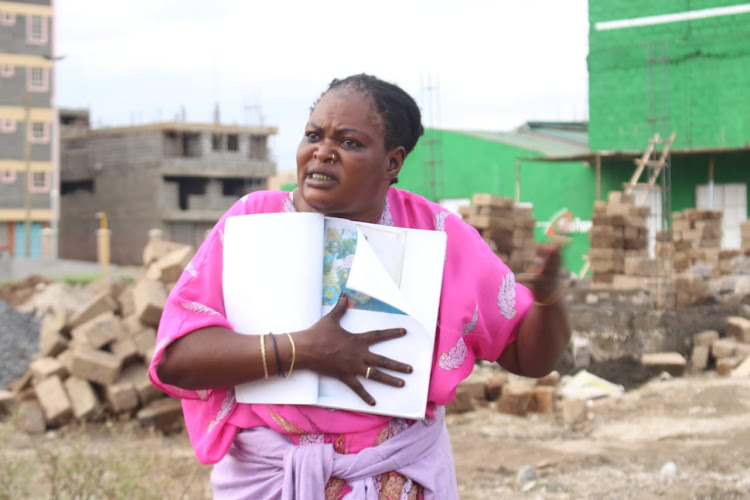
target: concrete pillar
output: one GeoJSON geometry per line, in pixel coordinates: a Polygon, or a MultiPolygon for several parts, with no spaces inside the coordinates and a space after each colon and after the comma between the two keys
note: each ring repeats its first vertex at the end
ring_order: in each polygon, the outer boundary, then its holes
{"type": "Polygon", "coordinates": [[[43,228],[41,232],[42,248],[42,258],[45,260],[50,260],[55,259],[56,229],[49,228],[43,228]]]}

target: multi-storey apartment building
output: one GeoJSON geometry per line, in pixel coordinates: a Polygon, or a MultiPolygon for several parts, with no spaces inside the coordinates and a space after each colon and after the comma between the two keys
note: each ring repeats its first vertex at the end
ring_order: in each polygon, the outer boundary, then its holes
{"type": "Polygon", "coordinates": [[[269,154],[268,137],[278,130],[269,126],[246,126],[215,123],[163,122],[121,127],[89,128],[87,110],[61,110],[61,191],[60,256],[69,259],[97,260],[96,230],[101,227],[104,214],[111,234],[111,260],[117,264],[140,264],[150,229],[160,229],[165,239],[197,246],[225,211],[247,192],[267,188],[269,178],[276,173],[276,166],[269,154]]]}
{"type": "MultiPolygon", "coordinates": [[[[42,228],[50,228],[53,235],[56,229],[56,131],[54,104],[54,84],[53,9],[50,0],[17,0],[13,1],[0,1],[0,254],[36,258],[42,255],[42,228]]],[[[54,256],[54,235],[47,251],[54,256]]]]}

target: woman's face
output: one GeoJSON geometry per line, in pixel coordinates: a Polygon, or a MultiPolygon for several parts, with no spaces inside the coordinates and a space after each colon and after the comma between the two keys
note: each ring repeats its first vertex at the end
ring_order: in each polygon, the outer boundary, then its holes
{"type": "Polygon", "coordinates": [[[310,209],[326,215],[376,223],[380,218],[387,190],[392,179],[398,175],[406,154],[402,146],[386,152],[383,122],[371,97],[363,93],[334,89],[323,96],[312,111],[297,151],[297,171],[299,191],[304,201],[310,209]]]}

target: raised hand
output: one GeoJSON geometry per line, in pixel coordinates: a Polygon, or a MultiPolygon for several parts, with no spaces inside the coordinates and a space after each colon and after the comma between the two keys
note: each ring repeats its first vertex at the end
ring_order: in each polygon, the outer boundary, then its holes
{"type": "Polygon", "coordinates": [[[363,386],[359,377],[365,377],[378,382],[395,387],[402,387],[406,384],[403,379],[387,374],[383,369],[404,373],[412,373],[412,366],[371,352],[368,347],[375,344],[405,336],[407,331],[402,328],[376,330],[355,334],[349,332],[340,326],[340,321],[347,309],[347,296],[342,293],[332,310],[306,331],[300,333],[297,338],[299,366],[342,381],[368,404],[374,406],[376,402],[363,386]]]}
{"type": "Polygon", "coordinates": [[[547,305],[555,301],[560,291],[561,246],[561,244],[545,243],[537,245],[536,252],[536,257],[529,268],[527,272],[521,273],[517,276],[518,281],[529,287],[533,294],[536,302],[539,304],[547,305]]]}

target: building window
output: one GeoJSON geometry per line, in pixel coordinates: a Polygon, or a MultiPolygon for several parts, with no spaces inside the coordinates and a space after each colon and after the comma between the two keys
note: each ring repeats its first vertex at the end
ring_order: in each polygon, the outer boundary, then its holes
{"type": "Polygon", "coordinates": [[[227,150],[232,151],[238,151],[239,147],[238,135],[236,134],[227,134],[227,150]]]}
{"type": "Polygon", "coordinates": [[[11,170],[0,170],[0,183],[7,184],[14,183],[16,179],[16,172],[11,170]]]}
{"type": "Polygon", "coordinates": [[[213,133],[212,136],[212,150],[215,151],[219,151],[222,149],[223,141],[223,135],[219,133],[213,133]]]}
{"type": "Polygon", "coordinates": [[[4,25],[9,26],[16,24],[16,13],[10,12],[0,11],[0,25],[4,25]]]}
{"type": "Polygon", "coordinates": [[[14,66],[9,64],[4,64],[0,65],[0,77],[2,77],[9,78],[14,76],[14,66]]]}
{"type": "Polygon", "coordinates": [[[46,17],[36,16],[27,16],[27,42],[30,44],[34,44],[38,45],[47,43],[48,39],[48,20],[46,17]]]}
{"type": "Polygon", "coordinates": [[[42,122],[31,122],[29,130],[29,142],[36,143],[45,143],[49,142],[49,124],[42,122]]]}
{"type": "Polygon", "coordinates": [[[16,130],[16,121],[9,119],[0,119],[0,133],[14,133],[16,130]]]}
{"type": "Polygon", "coordinates": [[[49,192],[50,188],[50,176],[48,172],[42,172],[36,171],[30,173],[29,182],[29,191],[37,193],[44,192],[49,192]]]}
{"type": "Polygon", "coordinates": [[[34,92],[46,92],[49,88],[49,73],[47,68],[27,68],[27,90],[34,92]]]}

